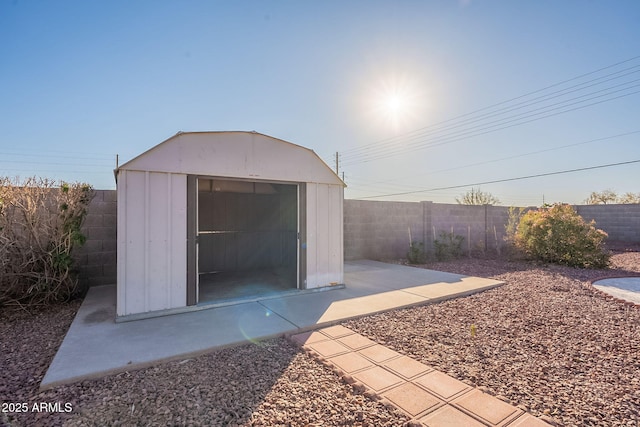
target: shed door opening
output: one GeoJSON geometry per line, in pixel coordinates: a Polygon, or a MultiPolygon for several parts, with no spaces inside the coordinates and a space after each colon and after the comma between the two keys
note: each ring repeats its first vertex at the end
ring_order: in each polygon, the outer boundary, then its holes
{"type": "Polygon", "coordinates": [[[298,190],[296,184],[278,184],[272,183],[198,178],[198,215],[197,220],[198,240],[198,303],[259,296],[298,288],[298,190]]]}

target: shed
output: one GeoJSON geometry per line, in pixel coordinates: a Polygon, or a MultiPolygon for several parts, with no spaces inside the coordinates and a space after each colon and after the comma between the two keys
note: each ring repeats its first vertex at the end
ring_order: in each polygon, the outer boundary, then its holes
{"type": "Polygon", "coordinates": [[[207,302],[250,297],[263,293],[320,288],[343,284],[343,208],[344,182],[311,150],[258,132],[181,132],[116,168],[118,208],[117,231],[117,317],[142,315],[193,306],[207,302]]]}

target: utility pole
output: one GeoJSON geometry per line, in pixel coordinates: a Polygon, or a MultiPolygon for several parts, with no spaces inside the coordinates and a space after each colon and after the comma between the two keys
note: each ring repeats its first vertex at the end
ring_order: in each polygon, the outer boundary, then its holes
{"type": "Polygon", "coordinates": [[[335,171],[338,176],[339,173],[339,155],[338,151],[336,151],[335,156],[335,171]]]}

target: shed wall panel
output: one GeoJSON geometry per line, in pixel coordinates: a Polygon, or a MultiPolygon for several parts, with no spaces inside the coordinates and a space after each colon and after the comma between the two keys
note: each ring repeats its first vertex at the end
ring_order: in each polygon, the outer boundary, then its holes
{"type": "Polygon", "coordinates": [[[342,211],[342,187],[333,185],[307,183],[307,205],[307,288],[314,288],[344,283],[344,279],[342,259],[343,243],[343,234],[342,219],[339,215],[342,211]]]}
{"type": "Polygon", "coordinates": [[[315,277],[316,286],[325,286],[330,282],[329,278],[330,274],[329,269],[329,233],[330,235],[328,213],[329,207],[329,191],[328,186],[318,184],[316,192],[316,231],[317,235],[316,240],[316,279],[315,277]]]}
{"type": "Polygon", "coordinates": [[[318,233],[317,226],[317,184],[307,183],[306,188],[306,245],[305,247],[307,264],[306,269],[307,274],[306,281],[306,288],[309,289],[318,287],[317,280],[317,237],[318,233]]]}
{"type": "Polygon", "coordinates": [[[170,257],[168,277],[169,277],[169,283],[167,299],[169,308],[182,307],[186,305],[186,281],[187,259],[186,255],[187,249],[187,237],[186,233],[187,227],[187,176],[183,174],[168,174],[170,179],[169,186],[170,184],[171,203],[169,207],[170,220],[168,224],[168,233],[170,240],[169,245],[170,257]]]}
{"type": "Polygon", "coordinates": [[[168,235],[167,230],[168,218],[166,206],[171,204],[169,197],[166,173],[148,173],[147,208],[145,226],[147,235],[145,239],[147,255],[146,259],[147,265],[147,278],[146,282],[147,296],[146,312],[166,308],[166,295],[168,291],[167,277],[169,258],[168,235]]]}
{"type": "Polygon", "coordinates": [[[122,315],[126,310],[126,276],[127,244],[126,235],[127,227],[126,208],[128,204],[126,200],[127,171],[120,171],[118,175],[117,198],[119,202],[117,205],[117,279],[117,315],[122,315]]]}
{"type": "Polygon", "coordinates": [[[121,171],[119,172],[118,193],[119,200],[123,201],[118,224],[118,306],[117,311],[119,316],[180,307],[186,305],[186,175],[148,172],[128,171],[121,171]]]}
{"type": "Polygon", "coordinates": [[[123,288],[125,296],[125,307],[118,307],[119,315],[141,312],[145,312],[145,292],[146,288],[145,273],[145,246],[144,241],[145,201],[144,197],[145,179],[145,172],[127,171],[119,186],[119,200],[124,200],[124,214],[126,226],[125,233],[118,231],[118,240],[124,242],[126,256],[123,265],[118,264],[118,269],[123,271],[123,278],[118,280],[118,287],[123,288]]]}
{"type": "Polygon", "coordinates": [[[330,206],[328,214],[329,224],[329,231],[328,235],[329,241],[329,258],[328,262],[330,274],[329,279],[329,283],[336,283],[340,284],[344,283],[344,276],[343,225],[343,187],[339,186],[329,186],[329,194],[330,206]]]}

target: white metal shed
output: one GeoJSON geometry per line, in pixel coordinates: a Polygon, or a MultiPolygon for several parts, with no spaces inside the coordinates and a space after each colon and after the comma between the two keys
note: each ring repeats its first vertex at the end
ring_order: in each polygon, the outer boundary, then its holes
{"type": "Polygon", "coordinates": [[[237,289],[249,286],[252,290],[307,289],[343,284],[343,205],[344,183],[312,150],[256,132],[180,132],[116,169],[118,208],[117,316],[132,316],[196,305],[206,297],[225,299],[243,295],[237,289]]]}

